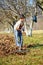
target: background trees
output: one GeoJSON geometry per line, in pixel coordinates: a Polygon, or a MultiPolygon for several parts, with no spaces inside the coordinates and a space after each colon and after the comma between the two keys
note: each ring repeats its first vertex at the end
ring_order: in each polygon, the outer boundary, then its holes
{"type": "Polygon", "coordinates": [[[0,28],[1,30],[1,25],[3,25],[5,29],[6,27],[9,28],[10,27],[11,29],[13,25],[13,21],[15,21],[17,19],[18,20],[20,16],[21,13],[22,15],[22,13],[27,17],[31,16],[31,13],[33,13],[36,6],[38,6],[42,11],[43,9],[43,0],[31,0],[31,3],[30,0],[0,0],[0,21],[1,23],[0,28]],[[33,5],[33,3],[34,3],[34,4],[33,5]],[[16,17],[17,17],[17,18],[16,19],[16,17]]]}

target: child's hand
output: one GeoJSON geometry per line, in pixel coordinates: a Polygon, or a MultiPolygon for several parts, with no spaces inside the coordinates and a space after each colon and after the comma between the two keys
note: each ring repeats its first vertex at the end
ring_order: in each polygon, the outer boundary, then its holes
{"type": "Polygon", "coordinates": [[[25,35],[27,34],[25,32],[21,32],[25,35]]]}
{"type": "Polygon", "coordinates": [[[17,27],[16,30],[20,31],[22,30],[17,27]]]}

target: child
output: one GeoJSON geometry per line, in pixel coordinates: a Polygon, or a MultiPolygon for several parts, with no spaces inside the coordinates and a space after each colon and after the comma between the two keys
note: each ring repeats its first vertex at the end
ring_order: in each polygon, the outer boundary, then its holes
{"type": "Polygon", "coordinates": [[[21,49],[21,48],[23,45],[22,33],[22,29],[24,25],[25,16],[23,14],[20,16],[20,20],[16,22],[16,24],[14,26],[14,32],[16,44],[17,48],[18,46],[20,51],[21,49]]]}

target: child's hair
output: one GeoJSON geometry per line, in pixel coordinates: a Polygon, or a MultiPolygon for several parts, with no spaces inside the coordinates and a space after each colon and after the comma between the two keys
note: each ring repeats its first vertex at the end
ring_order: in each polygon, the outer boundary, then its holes
{"type": "Polygon", "coordinates": [[[22,13],[20,16],[20,19],[26,18],[25,17],[22,13]]]}

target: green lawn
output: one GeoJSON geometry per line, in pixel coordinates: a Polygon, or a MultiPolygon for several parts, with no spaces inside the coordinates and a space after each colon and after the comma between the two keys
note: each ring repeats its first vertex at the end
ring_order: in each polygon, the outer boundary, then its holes
{"type": "Polygon", "coordinates": [[[18,54],[14,55],[16,54],[7,56],[1,57],[0,58],[0,65],[43,65],[43,34],[36,34],[31,37],[29,37],[23,36],[24,44],[29,45],[27,46],[32,45],[34,45],[26,49],[28,49],[29,50],[26,55],[16,55],[18,54]]]}

